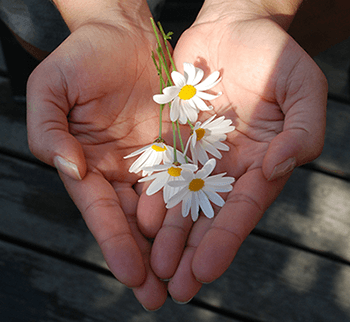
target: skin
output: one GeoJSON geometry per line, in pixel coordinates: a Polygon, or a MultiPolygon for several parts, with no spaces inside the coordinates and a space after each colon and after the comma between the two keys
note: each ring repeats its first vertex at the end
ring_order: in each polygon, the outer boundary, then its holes
{"type": "MultiPolygon", "coordinates": [[[[324,77],[315,64],[266,11],[247,8],[244,13],[221,16],[221,11],[207,10],[212,3],[205,4],[195,24],[183,34],[174,52],[174,60],[180,72],[183,62],[191,62],[204,69],[206,75],[215,70],[222,72],[223,80],[212,92],[222,91],[224,95],[212,102],[216,114],[231,118],[237,129],[228,136],[227,144],[232,148],[218,163],[216,173],[226,172],[237,180],[222,209],[215,209],[217,215],[213,221],[201,216],[194,225],[189,217],[182,218],[179,206],[166,211],[160,192],[150,197],[145,194],[146,185],[136,184],[140,176],[127,172],[134,159],[123,160],[124,156],[152,142],[158,135],[158,106],[152,100],[152,95],[159,92],[159,80],[149,53],[155,49],[155,38],[149,22],[150,14],[144,3],[138,13],[134,9],[129,17],[124,9],[119,19],[91,20],[80,22],[69,17],[69,1],[57,1],[57,5],[66,21],[71,22],[71,34],[64,43],[44,60],[33,73],[28,81],[27,108],[28,135],[29,145],[34,155],[47,164],[54,165],[54,157],[59,156],[77,166],[81,180],[61,167],[59,173],[68,191],[102,250],[108,266],[119,281],[132,288],[136,297],[147,310],[154,310],[162,306],[169,292],[176,301],[186,302],[198,292],[203,282],[211,282],[223,274],[232,261],[240,245],[282,189],[290,174],[282,170],[274,180],[268,180],[277,165],[294,156],[298,166],[317,157],[322,149],[325,125],[325,112],[327,87],[324,77]],[[161,281],[171,278],[170,282],[161,281]]],[[[166,140],[171,137],[168,115],[164,112],[166,140]]],[[[205,120],[210,114],[203,114],[200,119],[205,120]]]]}
{"type": "MultiPolygon", "coordinates": [[[[156,234],[151,256],[152,267],[156,274],[164,279],[170,279],[168,289],[172,297],[179,302],[188,302],[198,291],[203,283],[209,283],[221,276],[231,263],[242,243],[283,188],[294,167],[280,169],[277,178],[271,176],[275,167],[288,159],[295,158],[297,166],[310,161],[321,153],[325,127],[325,111],[327,95],[327,85],[324,77],[314,62],[275,21],[265,14],[260,14],[253,17],[244,13],[220,16],[214,15],[209,11],[203,10],[194,25],[182,35],[174,51],[174,59],[180,71],[184,62],[193,62],[196,66],[205,70],[207,76],[216,69],[222,73],[223,79],[213,92],[224,92],[221,97],[210,102],[214,107],[214,113],[233,119],[236,131],[230,133],[225,143],[230,146],[230,152],[224,152],[223,157],[218,163],[216,173],[224,172],[237,179],[232,192],[228,194],[226,203],[222,209],[216,209],[217,215],[212,221],[202,216],[193,226],[189,218],[184,219],[173,214],[174,210],[168,212],[161,228],[156,234]]],[[[140,221],[151,217],[146,214],[148,207],[144,207],[139,217],[140,221]]],[[[202,115],[200,119],[205,120],[210,115],[202,115]]],[[[143,233],[152,235],[151,230],[143,233]]]]}

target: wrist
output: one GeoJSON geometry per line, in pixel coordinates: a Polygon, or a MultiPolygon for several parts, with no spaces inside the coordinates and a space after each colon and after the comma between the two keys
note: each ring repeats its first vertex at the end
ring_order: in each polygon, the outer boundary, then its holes
{"type": "Polygon", "coordinates": [[[269,18],[278,24],[284,29],[288,29],[297,11],[303,0],[240,0],[205,0],[205,1],[196,21],[198,23],[222,20],[223,19],[227,19],[242,20],[258,18],[269,18]]]}
{"type": "Polygon", "coordinates": [[[126,27],[136,24],[138,25],[149,24],[149,18],[152,16],[146,0],[52,0],[61,14],[71,32],[77,29],[84,24],[93,23],[99,23],[111,25],[122,25],[126,27]]]}

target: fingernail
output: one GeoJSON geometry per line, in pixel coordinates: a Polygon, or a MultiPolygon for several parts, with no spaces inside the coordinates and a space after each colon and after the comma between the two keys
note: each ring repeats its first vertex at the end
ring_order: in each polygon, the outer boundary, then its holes
{"type": "Polygon", "coordinates": [[[54,159],[54,165],[56,168],[56,169],[72,178],[76,180],[80,180],[82,179],[80,175],[77,167],[74,163],[70,162],[63,158],[59,156],[55,156],[54,159]]]}
{"type": "Polygon", "coordinates": [[[193,299],[191,298],[188,300],[183,302],[175,300],[173,297],[172,299],[175,303],[180,305],[184,305],[188,303],[193,299]]]}
{"type": "Polygon", "coordinates": [[[162,279],[160,278],[161,281],[165,282],[169,282],[171,279],[172,278],[162,279]]]}
{"type": "Polygon", "coordinates": [[[146,307],[141,304],[141,305],[145,311],[150,312],[154,312],[159,310],[161,308],[159,308],[152,310],[147,309],[146,307]]]}
{"type": "Polygon", "coordinates": [[[275,167],[268,181],[271,181],[281,177],[292,171],[296,166],[296,158],[294,157],[292,157],[281,163],[276,166],[275,167]]]}

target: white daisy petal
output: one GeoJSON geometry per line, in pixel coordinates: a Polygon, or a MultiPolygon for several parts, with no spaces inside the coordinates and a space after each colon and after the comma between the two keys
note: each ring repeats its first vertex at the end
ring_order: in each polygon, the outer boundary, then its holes
{"type": "Polygon", "coordinates": [[[218,98],[222,93],[219,93],[215,95],[200,91],[198,91],[196,95],[202,99],[210,101],[211,100],[218,98]]]}
{"type": "Polygon", "coordinates": [[[220,173],[220,174],[213,175],[206,179],[206,182],[211,183],[221,182],[219,181],[223,179],[222,178],[227,174],[225,171],[224,173],[220,173]]]}
{"type": "Polygon", "coordinates": [[[215,192],[213,191],[204,189],[205,194],[208,196],[209,200],[218,206],[221,207],[225,204],[225,202],[222,197],[215,192]]]}
{"type": "Polygon", "coordinates": [[[196,166],[198,163],[198,159],[197,155],[198,155],[196,151],[196,148],[191,145],[190,144],[190,149],[192,158],[193,160],[193,162],[196,166]]]}
{"type": "MultiPolygon", "coordinates": [[[[209,159],[208,154],[207,154],[205,149],[203,147],[201,143],[200,142],[194,150],[194,153],[196,157],[196,158],[203,166],[209,159]]],[[[192,154],[192,151],[191,152],[192,154]]]]}
{"type": "Polygon", "coordinates": [[[187,187],[185,187],[183,188],[168,200],[168,204],[167,202],[166,207],[168,209],[172,208],[181,202],[185,196],[185,195],[189,193],[189,191],[187,187]]]}
{"type": "Polygon", "coordinates": [[[174,96],[177,96],[180,91],[180,88],[176,86],[170,86],[163,89],[163,94],[168,96],[172,97],[172,99],[176,97],[174,96]]]}
{"type": "Polygon", "coordinates": [[[165,104],[170,102],[174,97],[173,97],[169,95],[161,94],[157,94],[153,96],[153,99],[156,103],[161,104],[165,104]]]}
{"type": "Polygon", "coordinates": [[[160,172],[162,173],[158,173],[156,178],[150,185],[146,191],[146,194],[149,196],[154,194],[163,188],[166,183],[167,183],[169,176],[166,172],[160,172]]]}
{"type": "Polygon", "coordinates": [[[191,146],[194,148],[196,146],[197,142],[197,132],[195,131],[193,131],[193,133],[191,137],[191,146]]]}
{"type": "Polygon", "coordinates": [[[186,84],[193,85],[193,82],[195,78],[196,74],[196,69],[193,64],[184,62],[186,63],[183,64],[184,68],[184,72],[188,75],[187,76],[186,84]]]}
{"type": "MultiPolygon", "coordinates": [[[[223,158],[222,157],[222,154],[212,145],[208,143],[206,144],[205,144],[204,148],[207,152],[211,154],[215,157],[219,159],[223,158]]],[[[204,146],[204,141],[203,144],[204,146]]]]}
{"type": "Polygon", "coordinates": [[[184,180],[178,180],[174,181],[169,181],[167,184],[171,187],[182,187],[188,185],[188,183],[184,180]]]}
{"type": "Polygon", "coordinates": [[[201,170],[197,171],[196,176],[196,178],[199,178],[204,179],[209,176],[211,172],[212,172],[216,165],[216,161],[215,159],[211,159],[206,162],[201,170]]]}
{"type": "MultiPolygon", "coordinates": [[[[224,116],[220,116],[222,117],[219,117],[214,120],[213,116],[210,121],[206,124],[208,129],[217,128],[215,127],[219,128],[221,127],[221,125],[222,121],[226,118],[224,116]],[[209,123],[211,124],[208,124],[209,123]]],[[[227,121],[231,121],[231,122],[233,121],[229,120],[227,121]]]]}
{"type": "Polygon", "coordinates": [[[190,121],[192,123],[193,123],[197,120],[198,116],[198,114],[196,110],[191,106],[188,104],[186,105],[185,106],[185,113],[187,117],[190,121]]]}
{"type": "Polygon", "coordinates": [[[175,84],[177,86],[181,89],[182,87],[186,85],[186,78],[180,73],[176,71],[174,71],[171,73],[171,77],[175,84]]]}
{"type": "Polygon", "coordinates": [[[196,193],[192,193],[191,208],[191,217],[194,222],[198,219],[199,213],[199,199],[197,193],[195,192],[196,193]]]}
{"type": "Polygon", "coordinates": [[[213,109],[213,107],[211,106],[206,105],[204,101],[200,98],[198,96],[194,96],[192,99],[195,103],[197,108],[200,110],[204,111],[208,111],[213,109]]]}
{"type": "MultiPolygon", "coordinates": [[[[207,127],[210,128],[209,125],[216,116],[216,114],[215,114],[209,118],[201,124],[202,127],[205,128],[207,127]]],[[[199,126],[200,127],[200,123],[199,126]]]]}
{"type": "Polygon", "coordinates": [[[209,185],[208,184],[207,188],[217,192],[228,192],[232,191],[233,188],[232,185],[219,186],[218,188],[218,186],[212,187],[209,185]]]}
{"type": "Polygon", "coordinates": [[[140,154],[146,150],[153,145],[151,144],[149,145],[148,145],[137,150],[126,156],[124,156],[124,160],[125,159],[132,157],[133,157],[140,154]]]}
{"type": "Polygon", "coordinates": [[[184,180],[189,182],[194,179],[195,176],[194,175],[192,171],[185,169],[181,172],[181,175],[184,180]]]}
{"type": "MultiPolygon", "coordinates": [[[[147,171],[153,171],[151,172],[158,171],[162,171],[166,170],[170,167],[171,167],[172,164],[171,163],[168,163],[164,164],[156,165],[149,167],[145,167],[141,169],[147,171]]],[[[142,180],[144,179],[141,179],[138,181],[142,180]]],[[[149,176],[148,178],[150,178],[149,176]]]]}
{"type": "Polygon", "coordinates": [[[182,169],[192,171],[192,172],[197,171],[198,167],[196,165],[192,164],[182,164],[181,167],[182,169]]]}
{"type": "MultiPolygon", "coordinates": [[[[144,182],[156,179],[157,178],[157,174],[155,174],[145,177],[142,178],[137,181],[139,182],[144,182]]],[[[152,172],[152,167],[148,167],[146,171],[152,172]]],[[[142,170],[145,170],[145,168],[142,168],[142,170]]]]}
{"type": "Polygon", "coordinates": [[[178,120],[181,124],[185,124],[187,123],[187,119],[188,119],[187,115],[184,111],[183,106],[179,111],[179,115],[180,113],[178,120]]]}
{"type": "Polygon", "coordinates": [[[214,216],[214,211],[212,207],[206,194],[202,191],[198,191],[199,202],[201,209],[206,217],[209,218],[213,218],[214,216]]]}
{"type": "Polygon", "coordinates": [[[225,151],[229,151],[229,147],[225,144],[220,141],[217,141],[213,144],[215,148],[225,151]]]}
{"type": "Polygon", "coordinates": [[[182,201],[182,215],[183,217],[187,217],[189,213],[189,211],[191,207],[191,196],[192,194],[190,193],[186,195],[182,201]]]}
{"type": "Polygon", "coordinates": [[[223,173],[221,174],[212,176],[206,179],[206,183],[213,185],[229,185],[235,182],[235,178],[231,177],[224,177],[223,179],[222,175],[223,176],[227,173],[223,173]]]}
{"type": "Polygon", "coordinates": [[[196,84],[196,89],[200,91],[203,91],[211,89],[213,87],[218,84],[221,80],[221,78],[219,78],[220,74],[219,71],[214,71],[212,74],[207,77],[204,81],[197,85],[196,84]]]}
{"type": "Polygon", "coordinates": [[[166,184],[163,189],[163,194],[164,202],[167,203],[170,199],[172,197],[181,190],[181,187],[175,187],[177,188],[171,187],[167,184],[166,184]]]}
{"type": "Polygon", "coordinates": [[[196,74],[192,84],[194,86],[198,84],[202,79],[204,75],[204,71],[202,69],[198,68],[196,68],[196,74]]]}
{"type": "Polygon", "coordinates": [[[180,114],[180,108],[179,99],[177,96],[172,103],[170,110],[170,118],[172,122],[174,122],[179,118],[180,114]]]}
{"type": "Polygon", "coordinates": [[[144,164],[147,160],[152,154],[152,150],[150,149],[148,149],[130,166],[129,171],[129,172],[133,173],[137,173],[142,170],[141,169],[144,164]]]}

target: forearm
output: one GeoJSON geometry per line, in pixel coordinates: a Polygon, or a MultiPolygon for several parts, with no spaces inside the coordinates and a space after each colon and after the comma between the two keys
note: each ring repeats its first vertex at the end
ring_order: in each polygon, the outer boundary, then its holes
{"type": "Polygon", "coordinates": [[[126,24],[134,21],[140,24],[145,23],[149,23],[149,18],[151,15],[146,0],[52,0],[61,14],[67,25],[72,32],[80,26],[90,22],[110,24],[114,25],[117,21],[119,25],[125,21],[126,24]]]}
{"type": "Polygon", "coordinates": [[[202,8],[200,14],[202,18],[213,20],[218,19],[222,19],[222,17],[234,16],[239,19],[259,16],[263,17],[268,16],[280,25],[283,29],[287,30],[289,27],[297,11],[303,0],[205,0],[202,8]]]}

